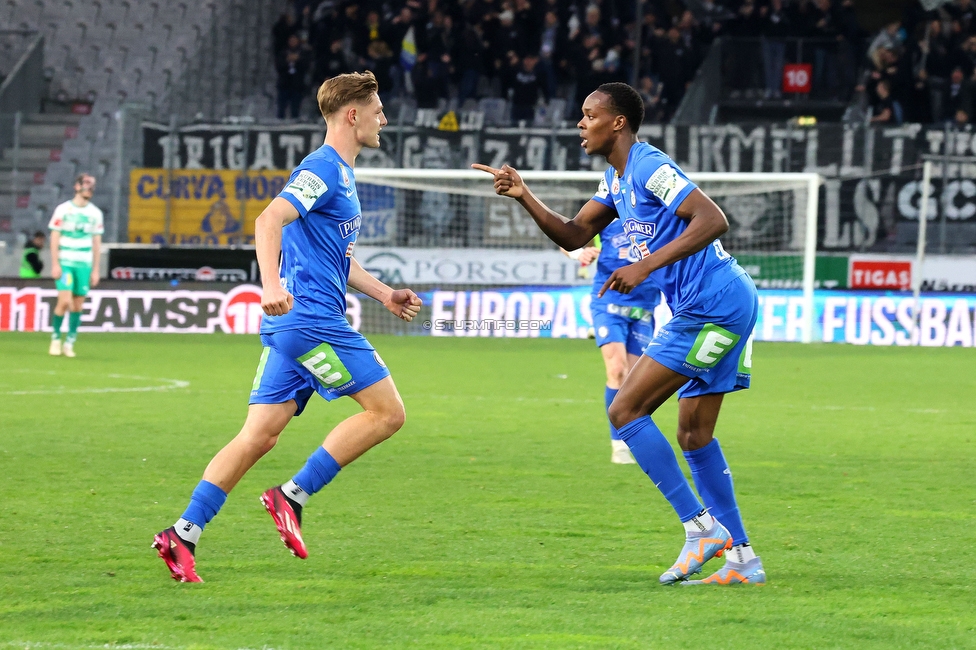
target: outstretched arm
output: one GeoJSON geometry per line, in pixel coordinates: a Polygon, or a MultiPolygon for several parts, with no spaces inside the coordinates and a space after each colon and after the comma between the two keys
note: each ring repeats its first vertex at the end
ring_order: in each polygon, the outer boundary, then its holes
{"type": "Polygon", "coordinates": [[[729,227],[728,220],[720,208],[706,195],[696,187],[684,200],[674,214],[689,221],[688,226],[681,235],[640,261],[616,270],[607,280],[598,295],[602,296],[607,290],[612,289],[622,293],[628,293],[647,278],[650,273],[696,253],[704,248],[727,231],[729,227]]]}
{"type": "Polygon", "coordinates": [[[551,240],[565,250],[572,251],[583,247],[604,229],[617,215],[615,210],[596,201],[588,201],[572,220],[553,211],[534,195],[524,183],[517,171],[508,165],[503,165],[500,170],[481,164],[472,164],[473,168],[494,175],[494,188],[497,194],[516,199],[551,240]]]}
{"type": "Polygon", "coordinates": [[[410,322],[419,312],[422,302],[418,296],[410,289],[395,290],[385,284],[366,271],[355,258],[351,258],[348,286],[376,300],[382,304],[392,313],[403,320],[410,322]]]}

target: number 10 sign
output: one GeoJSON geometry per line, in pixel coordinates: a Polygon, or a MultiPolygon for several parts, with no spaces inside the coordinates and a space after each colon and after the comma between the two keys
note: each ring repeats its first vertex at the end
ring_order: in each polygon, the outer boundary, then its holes
{"type": "Polygon", "coordinates": [[[783,69],[782,92],[787,93],[810,93],[811,89],[812,64],[786,64],[783,69]]]}

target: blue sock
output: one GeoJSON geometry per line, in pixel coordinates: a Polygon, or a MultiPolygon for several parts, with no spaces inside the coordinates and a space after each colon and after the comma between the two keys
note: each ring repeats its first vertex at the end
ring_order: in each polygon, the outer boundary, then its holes
{"type": "Polygon", "coordinates": [[[649,416],[644,416],[629,423],[618,430],[621,439],[625,440],[638,464],[662,493],[675,510],[682,522],[689,521],[702,511],[703,507],[693,492],[679,466],[676,456],[667,440],[649,416]]]}
{"type": "MultiPolygon", "coordinates": [[[[605,402],[606,410],[608,411],[613,400],[619,389],[613,389],[607,386],[605,389],[605,402]]],[[[610,430],[610,436],[611,440],[617,440],[621,439],[617,429],[611,424],[609,424],[610,430]]]]}
{"type": "Polygon", "coordinates": [[[749,543],[735,498],[732,476],[717,439],[713,439],[708,445],[696,450],[683,452],[691,469],[696,487],[711,515],[732,533],[734,545],[749,543]]]}
{"type": "Polygon", "coordinates": [[[311,455],[305,465],[293,478],[293,482],[309,495],[316,493],[331,481],[342,468],[333,457],[321,445],[311,455]]]}
{"type": "Polygon", "coordinates": [[[227,494],[216,485],[202,479],[192,493],[190,502],[182,518],[202,528],[214,517],[224,504],[227,494]]]}

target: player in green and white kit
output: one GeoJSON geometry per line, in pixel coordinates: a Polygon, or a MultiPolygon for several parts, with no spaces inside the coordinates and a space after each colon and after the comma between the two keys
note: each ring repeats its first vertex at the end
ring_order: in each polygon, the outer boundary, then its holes
{"type": "Polygon", "coordinates": [[[96,178],[88,174],[79,174],[74,185],[75,195],[73,199],[57,206],[49,224],[51,235],[52,275],[56,281],[58,300],[52,316],[52,338],[48,354],[75,357],[73,346],[76,339],[84,300],[90,289],[98,284],[99,279],[97,263],[99,259],[102,235],[104,231],[102,211],[90,202],[96,185],[96,178]],[[66,338],[62,346],[60,330],[66,312],[69,312],[69,329],[66,338]]]}

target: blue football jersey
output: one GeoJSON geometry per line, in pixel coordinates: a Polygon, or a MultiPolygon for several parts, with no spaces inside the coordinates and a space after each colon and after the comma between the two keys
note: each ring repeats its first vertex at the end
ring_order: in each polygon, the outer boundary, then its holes
{"type": "Polygon", "coordinates": [[[649,278],[627,295],[609,289],[601,299],[597,294],[611,274],[617,269],[640,260],[623,229],[622,223],[619,219],[613,221],[600,233],[601,251],[596,263],[596,269],[593,285],[593,302],[598,303],[644,307],[652,310],[660,301],[660,290],[649,278]]]}
{"type": "MultiPolygon", "coordinates": [[[[675,214],[682,202],[697,187],[666,154],[646,143],[638,142],[631,147],[622,177],[618,177],[612,167],[608,168],[597,192],[593,199],[616,210],[625,235],[630,243],[633,258],[642,259],[680,236],[689,223],[675,214]]],[[[699,303],[745,273],[733,257],[724,250],[720,241],[716,239],[697,253],[652,272],[647,280],[661,289],[671,309],[675,313],[699,303]]]]}
{"type": "Polygon", "coordinates": [[[338,340],[355,333],[345,318],[346,304],[345,295],[353,250],[361,224],[361,207],[357,193],[353,171],[328,144],[323,146],[305,158],[293,172],[288,183],[278,196],[290,202],[300,214],[300,218],[285,226],[282,232],[280,275],[282,284],[294,297],[294,309],[282,316],[263,316],[261,334],[301,328],[325,329],[338,340]]]}

